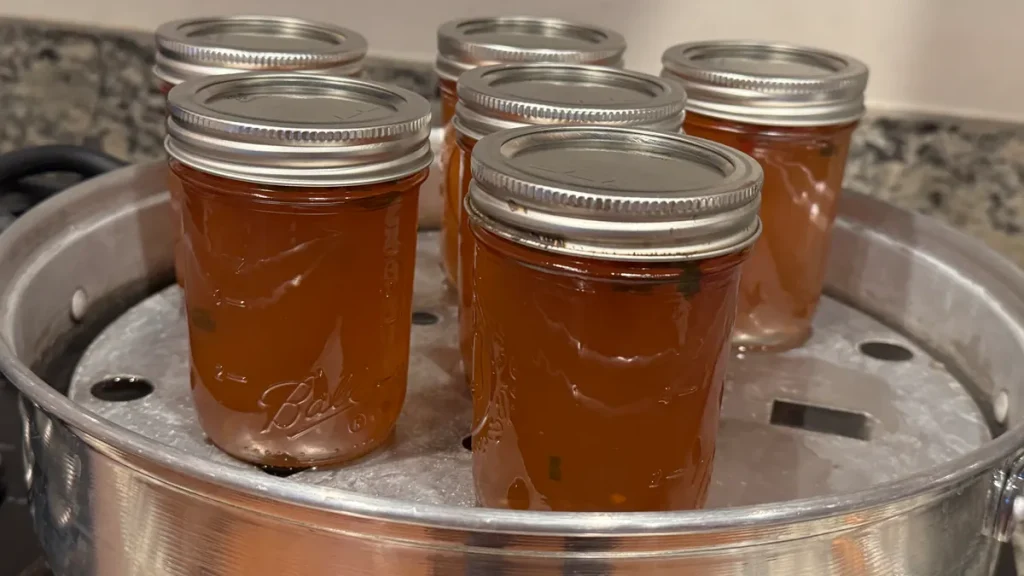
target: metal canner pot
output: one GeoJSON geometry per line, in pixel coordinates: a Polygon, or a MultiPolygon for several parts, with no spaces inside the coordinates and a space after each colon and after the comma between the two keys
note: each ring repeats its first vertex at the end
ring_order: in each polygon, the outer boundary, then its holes
{"type": "Polygon", "coordinates": [[[387,574],[392,575],[662,574],[739,575],[984,575],[992,573],[998,546],[1012,532],[1023,482],[1024,273],[974,240],[934,222],[855,193],[846,193],[836,228],[824,302],[808,346],[785,354],[736,358],[731,366],[709,509],[693,512],[586,514],[507,511],[475,508],[470,481],[470,453],[461,445],[469,423],[470,403],[458,375],[455,301],[443,293],[434,232],[421,231],[414,311],[425,320],[414,325],[409,394],[391,446],[346,468],[302,471],[283,478],[230,459],[205,442],[188,401],[187,345],[179,291],[172,283],[171,216],[163,164],[127,167],[76,185],[32,210],[0,235],[0,369],[22,394],[26,473],[35,525],[54,572],[65,575],[387,574]]]}

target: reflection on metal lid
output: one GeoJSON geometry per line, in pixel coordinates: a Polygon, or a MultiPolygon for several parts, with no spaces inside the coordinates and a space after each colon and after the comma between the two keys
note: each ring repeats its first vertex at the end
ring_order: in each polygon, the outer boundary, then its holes
{"type": "Polygon", "coordinates": [[[228,17],[200,18],[175,21],[161,25],[156,32],[156,62],[153,73],[160,79],[173,85],[192,78],[259,70],[298,71],[317,71],[345,76],[358,75],[362,70],[362,61],[367,51],[367,41],[360,34],[341,27],[293,18],[268,16],[232,16],[228,17]]]}
{"type": "Polygon", "coordinates": [[[707,258],[733,252],[751,245],[760,231],[758,211],[763,172],[755,160],[737,150],[710,141],[681,135],[629,128],[577,127],[534,127],[511,130],[485,137],[474,148],[472,160],[473,181],[466,209],[491,231],[514,241],[550,251],[619,260],[677,260],[707,258]]]}
{"type": "Polygon", "coordinates": [[[499,130],[542,124],[587,124],[642,127],[654,130],[679,131],[682,125],[686,96],[682,88],[675,83],[651,75],[607,67],[544,63],[500,65],[476,68],[461,75],[458,84],[458,101],[454,123],[458,130],[477,139],[499,130]]]}
{"type": "Polygon", "coordinates": [[[681,44],[668,49],[663,56],[664,69],[662,75],[682,82],[689,97],[689,111],[723,119],[769,125],[825,125],[852,122],[861,117],[864,111],[863,96],[868,81],[868,69],[863,63],[853,58],[828,51],[785,44],[744,41],[710,41],[681,44]]]}
{"type": "Polygon", "coordinates": [[[432,162],[429,142],[430,104],[422,97],[401,88],[341,77],[294,73],[250,73],[197,79],[177,86],[168,95],[168,135],[165,146],[172,157],[198,170],[238,180],[290,186],[334,186],[366,184],[398,179],[427,167],[432,162]]]}
{"type": "Polygon", "coordinates": [[[437,70],[441,78],[454,81],[465,71],[481,65],[522,62],[550,62],[592,64],[621,67],[626,44],[624,37],[615,32],[594,26],[578,24],[552,18],[512,17],[491,17],[454,20],[443,24],[438,31],[438,47],[437,70]]]}

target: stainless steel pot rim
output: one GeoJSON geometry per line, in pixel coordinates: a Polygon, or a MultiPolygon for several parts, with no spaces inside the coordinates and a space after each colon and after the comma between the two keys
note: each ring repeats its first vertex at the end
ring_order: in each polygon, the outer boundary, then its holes
{"type": "MultiPolygon", "coordinates": [[[[371,497],[337,490],[328,491],[266,475],[257,483],[240,470],[183,454],[77,408],[70,400],[50,387],[16,357],[7,339],[0,339],[0,370],[37,407],[83,433],[86,442],[121,461],[126,456],[137,457],[201,481],[266,500],[271,493],[276,501],[328,512],[443,529],[522,534],[562,534],[585,537],[704,533],[739,527],[755,529],[816,520],[878,507],[885,516],[898,514],[893,508],[911,509],[953,489],[1013,454],[1024,445],[1024,426],[1015,426],[974,452],[912,476],[856,492],[752,506],[700,511],[612,513],[527,512],[478,508],[456,508],[371,497]]],[[[7,252],[40,220],[60,209],[63,194],[52,197],[16,221],[0,237],[0,254],[7,252]]],[[[979,251],[1000,277],[1024,288],[1024,273],[1003,257],[985,248],[979,251]]],[[[981,245],[979,241],[935,222],[927,221],[922,225],[938,229],[961,245],[981,245]]],[[[114,172],[91,180],[97,187],[118,176],[114,172]]],[[[796,539],[812,535],[803,531],[785,539],[796,539]]],[[[49,238],[49,243],[60,242],[62,238],[49,238]]],[[[908,212],[907,218],[924,219],[908,212]]],[[[218,497],[208,493],[206,497],[217,501],[218,497]]],[[[854,525],[843,523],[844,530],[854,525]]],[[[813,533],[832,531],[824,528],[813,533]]]]}

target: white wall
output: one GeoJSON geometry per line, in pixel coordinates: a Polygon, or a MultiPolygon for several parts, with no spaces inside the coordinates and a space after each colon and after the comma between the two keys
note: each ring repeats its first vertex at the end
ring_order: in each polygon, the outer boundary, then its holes
{"type": "Polygon", "coordinates": [[[868,99],[876,110],[882,108],[956,114],[1024,121],[1024,33],[1024,0],[677,0],[396,0],[93,0],[1,0],[0,15],[56,19],[97,25],[149,29],[166,20],[195,15],[242,13],[286,14],[338,23],[363,32],[375,53],[423,59],[433,58],[435,28],[444,20],[459,16],[504,14],[511,5],[520,14],[557,16],[603,25],[622,32],[630,44],[626,62],[632,68],[657,72],[662,50],[671,44],[688,40],[731,37],[789,41],[833,49],[861,58],[872,68],[868,99]]]}

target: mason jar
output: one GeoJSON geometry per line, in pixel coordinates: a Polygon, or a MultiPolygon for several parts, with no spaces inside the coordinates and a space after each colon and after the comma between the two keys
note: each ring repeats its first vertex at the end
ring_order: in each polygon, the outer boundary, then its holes
{"type": "Polygon", "coordinates": [[[473,475],[477,498],[483,506],[537,510],[622,512],[691,509],[703,505],[710,479],[741,266],[760,231],[758,209],[762,172],[755,160],[718,142],[627,127],[523,127],[486,136],[473,148],[472,185],[465,205],[474,239],[474,284],[473,475]]]}
{"type": "Polygon", "coordinates": [[[171,185],[182,200],[184,289],[191,355],[191,386],[200,424],[214,444],[232,456],[254,463],[278,467],[302,467],[338,463],[361,456],[385,442],[394,428],[405,397],[409,356],[412,292],[417,236],[417,199],[432,158],[429,143],[429,103],[421,97],[401,88],[336,76],[290,73],[248,73],[184,81],[169,92],[167,151],[170,157],[171,185]]]}
{"type": "MultiPolygon", "coordinates": [[[[352,77],[361,76],[368,43],[363,36],[351,30],[337,26],[282,16],[228,16],[193,18],[169,22],[158,27],[155,36],[156,51],[153,73],[165,95],[176,85],[186,80],[208,76],[238,73],[248,71],[302,71],[352,77]]],[[[182,257],[180,245],[180,221],[179,199],[172,194],[171,203],[177,230],[175,257],[177,278],[181,284],[179,261],[182,257]]]]}
{"type": "Polygon", "coordinates": [[[458,83],[459,100],[452,123],[454,138],[443,153],[445,182],[441,239],[443,262],[450,276],[456,279],[459,298],[460,345],[465,372],[471,371],[472,258],[473,239],[466,214],[460,209],[468,193],[470,178],[469,166],[473,147],[480,138],[504,129],[533,125],[603,125],[644,128],[679,133],[685,108],[685,93],[676,83],[642,73],[598,66],[538,63],[481,66],[463,74],[458,83]]]}
{"type": "Polygon", "coordinates": [[[744,151],[759,161],[765,173],[761,210],[764,231],[743,271],[734,342],[745,349],[782,350],[799,346],[811,335],[811,323],[822,292],[831,231],[837,210],[852,133],[864,112],[863,94],[868,80],[868,68],[856,59],[824,50],[772,43],[725,41],[711,41],[676,45],[663,53],[664,76],[681,81],[689,96],[685,130],[689,134],[714,140],[744,151]]]}
{"type": "Polygon", "coordinates": [[[446,126],[454,115],[456,100],[456,83],[461,74],[476,67],[504,63],[551,62],[622,67],[626,43],[622,35],[600,27],[551,18],[505,16],[468,18],[449,21],[440,26],[437,33],[437,50],[436,71],[439,77],[442,100],[442,121],[446,126]]]}

